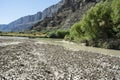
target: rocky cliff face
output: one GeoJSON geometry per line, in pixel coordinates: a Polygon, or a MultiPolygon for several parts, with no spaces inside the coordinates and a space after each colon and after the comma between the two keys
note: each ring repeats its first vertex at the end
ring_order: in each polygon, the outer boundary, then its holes
{"type": "Polygon", "coordinates": [[[51,6],[47,8],[42,12],[38,12],[38,13],[34,15],[30,15],[23,17],[20,18],[4,26],[2,25],[0,25],[0,30],[3,31],[11,31],[15,32],[22,31],[30,30],[33,25],[39,21],[44,20],[44,18],[48,17],[52,17],[54,14],[58,12],[59,8],[61,8],[64,3],[64,0],[61,1],[57,4],[51,6]]]}
{"type": "Polygon", "coordinates": [[[6,25],[0,25],[0,30],[3,31],[14,31],[12,32],[16,31],[14,32],[19,31],[25,31],[30,29],[33,24],[36,24],[34,23],[40,21],[40,20],[42,17],[42,12],[38,12],[38,13],[34,15],[30,15],[23,17],[20,18],[6,25]]]}
{"type": "Polygon", "coordinates": [[[0,30],[3,31],[11,31],[15,32],[24,31],[32,29],[36,30],[49,29],[49,30],[54,29],[62,28],[63,29],[67,29],[76,22],[79,21],[86,12],[89,9],[97,3],[103,0],[61,0],[60,2],[47,8],[42,12],[38,12],[38,13],[34,15],[30,15],[23,17],[20,18],[14,21],[7,25],[0,25],[0,30]]]}
{"type": "Polygon", "coordinates": [[[49,16],[45,18],[33,26],[32,29],[40,31],[40,30],[45,29],[51,30],[52,28],[52,30],[61,28],[62,29],[69,29],[71,26],[72,25],[76,22],[80,20],[81,20],[82,16],[86,13],[86,11],[96,4],[97,3],[103,0],[62,0],[63,5],[61,5],[63,6],[59,8],[57,13],[51,16],[49,16]]]}
{"type": "Polygon", "coordinates": [[[53,5],[45,9],[42,13],[42,20],[47,17],[51,17],[55,14],[53,13],[57,13],[60,7],[61,8],[64,4],[65,3],[64,0],[62,0],[57,4],[53,5]]]}
{"type": "Polygon", "coordinates": [[[23,17],[22,17],[19,19],[10,23],[9,25],[8,23],[8,31],[14,31],[12,32],[16,31],[15,32],[21,31],[25,31],[30,29],[33,24],[36,24],[34,23],[40,20],[42,16],[41,17],[42,13],[40,12],[34,15],[31,15],[23,17]]]}

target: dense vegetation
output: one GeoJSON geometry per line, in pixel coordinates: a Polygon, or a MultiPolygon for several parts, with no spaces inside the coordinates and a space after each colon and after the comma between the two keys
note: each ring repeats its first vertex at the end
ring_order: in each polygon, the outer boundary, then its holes
{"type": "Polygon", "coordinates": [[[61,29],[52,31],[47,30],[43,30],[39,32],[40,31],[30,30],[32,31],[20,32],[1,32],[0,30],[0,36],[8,36],[19,37],[23,37],[36,38],[58,38],[62,39],[67,35],[69,35],[69,30],[59,30],[61,29]]]}
{"type": "Polygon", "coordinates": [[[0,30],[0,36],[8,36],[19,37],[23,37],[36,38],[42,38],[46,36],[47,35],[41,32],[39,32],[32,30],[31,31],[21,32],[1,32],[0,30]]]}
{"type": "MultiPolygon", "coordinates": [[[[106,0],[108,1],[98,3],[95,7],[93,7],[85,14],[80,22],[74,24],[71,29],[70,32],[69,39],[71,39],[77,41],[82,41],[84,40],[89,41],[93,41],[93,43],[95,43],[94,41],[101,40],[99,39],[111,41],[107,39],[120,39],[120,0],[108,0],[110,1],[106,0]]],[[[119,42],[117,47],[120,47],[120,43],[119,42]]],[[[101,46],[97,44],[98,45],[93,45],[96,46],[101,46]]],[[[105,41],[102,42],[105,44],[105,41]]],[[[98,43],[97,41],[96,43],[98,43]]],[[[107,46],[107,43],[106,44],[107,46]]]]}

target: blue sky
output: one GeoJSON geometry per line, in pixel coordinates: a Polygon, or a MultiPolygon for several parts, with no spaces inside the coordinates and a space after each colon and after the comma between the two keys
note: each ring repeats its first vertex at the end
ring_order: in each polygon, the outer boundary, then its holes
{"type": "Polygon", "coordinates": [[[59,2],[61,0],[0,0],[0,24],[7,24],[19,18],[27,15],[31,15],[36,13],[40,11],[42,11],[46,8],[50,6],[59,2]]]}

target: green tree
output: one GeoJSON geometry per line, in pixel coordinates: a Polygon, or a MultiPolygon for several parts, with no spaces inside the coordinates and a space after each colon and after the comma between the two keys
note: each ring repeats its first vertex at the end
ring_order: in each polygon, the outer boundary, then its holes
{"type": "Polygon", "coordinates": [[[112,5],[112,14],[111,15],[114,26],[114,31],[116,32],[116,36],[120,38],[120,0],[113,0],[112,5]]]}
{"type": "Polygon", "coordinates": [[[83,37],[83,33],[80,27],[80,23],[75,23],[72,27],[70,31],[70,39],[73,40],[73,39],[77,41],[82,37],[83,37]]]}
{"type": "Polygon", "coordinates": [[[73,37],[74,36],[80,39],[82,38],[85,39],[89,40],[93,39],[104,38],[108,38],[112,36],[114,32],[113,33],[112,27],[113,23],[112,25],[111,15],[110,17],[111,11],[111,2],[109,2],[105,1],[107,2],[102,2],[98,4],[94,7],[93,7],[85,14],[80,22],[73,25],[71,29],[71,33],[73,37]]]}
{"type": "Polygon", "coordinates": [[[90,9],[83,19],[81,23],[82,25],[82,27],[85,32],[85,36],[89,37],[87,38],[90,39],[103,38],[107,38],[113,35],[111,34],[113,33],[112,30],[112,23],[110,15],[111,11],[110,4],[110,2],[102,2],[98,4],[94,7],[90,9]]]}

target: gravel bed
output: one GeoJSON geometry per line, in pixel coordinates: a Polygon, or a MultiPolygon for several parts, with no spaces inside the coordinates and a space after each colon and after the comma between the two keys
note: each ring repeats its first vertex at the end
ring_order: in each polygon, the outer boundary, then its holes
{"type": "Polygon", "coordinates": [[[63,47],[55,45],[45,44],[38,44],[36,41],[27,39],[17,40],[7,39],[0,39],[0,43],[9,42],[7,41],[12,42],[18,41],[22,42],[14,45],[12,45],[0,46],[0,80],[120,80],[120,58],[101,54],[84,51],[75,51],[65,50],[63,47]]]}

